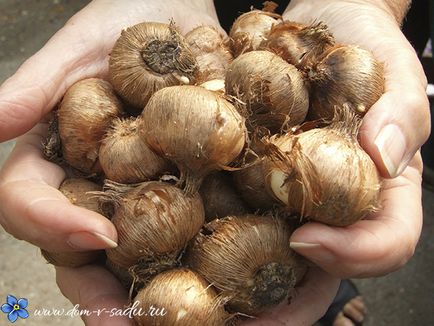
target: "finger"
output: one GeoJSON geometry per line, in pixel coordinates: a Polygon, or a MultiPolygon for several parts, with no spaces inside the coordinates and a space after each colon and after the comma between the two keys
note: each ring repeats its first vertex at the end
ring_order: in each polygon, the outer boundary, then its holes
{"type": "MultiPolygon", "coordinates": [[[[367,31],[357,33],[358,35],[352,42],[372,51],[377,60],[384,64],[385,86],[385,93],[369,110],[363,119],[359,137],[362,146],[375,162],[382,176],[392,178],[402,173],[417,151],[427,139],[430,133],[430,120],[429,103],[426,93],[427,81],[421,64],[414,50],[394,21],[384,20],[384,26],[376,24],[369,33],[379,32],[382,36],[377,39],[370,38],[367,31]]],[[[348,39],[350,32],[341,30],[338,34],[343,39],[348,39]]],[[[377,15],[377,21],[381,21],[381,13],[376,10],[373,14],[377,15]]]]}
{"type": "Polygon", "coordinates": [[[60,167],[43,159],[40,142],[43,126],[37,126],[28,134],[20,139],[4,167],[0,175],[0,221],[6,231],[18,238],[32,243],[44,249],[57,252],[62,251],[97,249],[116,247],[117,234],[114,226],[108,219],[97,213],[71,204],[65,196],[57,189],[64,178],[64,173],[60,167]]]}
{"type": "Polygon", "coordinates": [[[332,227],[319,223],[308,223],[296,230],[291,237],[291,247],[299,253],[312,261],[331,274],[344,278],[355,277],[370,277],[383,275],[402,267],[410,258],[413,254],[420,235],[422,224],[421,181],[420,173],[421,159],[418,154],[412,163],[401,176],[394,179],[386,180],[381,195],[382,210],[366,219],[347,227],[332,227]]]}
{"type": "Polygon", "coordinates": [[[134,324],[128,313],[121,314],[125,311],[128,300],[128,295],[126,291],[115,277],[108,271],[102,267],[94,265],[90,265],[79,268],[56,267],[56,277],[57,283],[63,295],[69,299],[73,305],[78,305],[77,309],[83,314],[82,318],[87,326],[95,326],[99,325],[110,326],[130,326],[134,324]]]}
{"type": "Polygon", "coordinates": [[[296,289],[295,294],[290,303],[286,302],[261,314],[258,319],[249,320],[241,324],[244,326],[270,326],[279,325],[308,326],[312,325],[323,316],[332,302],[337,292],[340,281],[334,277],[317,268],[310,268],[302,283],[296,289]]]}
{"type": "Polygon", "coordinates": [[[422,68],[415,52],[411,49],[403,49],[388,54],[388,60],[385,64],[386,78],[386,93],[373,105],[364,118],[360,133],[360,141],[362,146],[373,159],[383,176],[392,178],[402,173],[417,151],[427,139],[430,133],[429,104],[426,93],[426,83],[422,68]]]}

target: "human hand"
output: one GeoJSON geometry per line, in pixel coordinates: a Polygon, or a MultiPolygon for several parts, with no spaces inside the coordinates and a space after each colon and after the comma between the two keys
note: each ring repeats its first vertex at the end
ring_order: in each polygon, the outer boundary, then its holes
{"type": "Polygon", "coordinates": [[[339,277],[369,277],[383,275],[399,268],[405,264],[413,254],[420,235],[422,224],[421,181],[422,161],[418,151],[429,135],[429,111],[426,93],[426,79],[420,63],[414,51],[399,29],[397,12],[382,4],[391,1],[346,1],[322,0],[302,1],[294,0],[283,15],[285,19],[303,22],[324,21],[329,27],[338,42],[349,44],[355,44],[372,51],[377,59],[385,63],[385,93],[371,108],[365,116],[359,135],[361,144],[375,162],[382,176],[389,178],[398,177],[384,181],[381,197],[382,210],[346,228],[337,228],[315,223],[309,223],[298,229],[291,238],[291,246],[298,252],[314,262],[328,272],[339,277]]]}
{"type": "MultiPolygon", "coordinates": [[[[198,15],[194,9],[195,1],[189,3],[190,14],[177,10],[177,6],[162,9],[155,14],[146,17],[148,5],[152,7],[152,1],[148,1],[142,8],[137,8],[137,1],[95,1],[70,21],[65,28],[58,32],[43,49],[25,63],[16,74],[0,88],[0,139],[5,140],[27,131],[56,104],[67,88],[75,82],[86,77],[106,75],[108,54],[122,27],[128,26],[144,20],[161,21],[167,22],[172,16],[184,32],[199,23],[216,24],[214,14],[205,15],[196,23],[190,18],[198,15]],[[108,26],[102,32],[100,26],[108,26]],[[113,21],[113,17],[117,17],[118,21],[113,21]],[[189,20],[183,24],[183,19],[189,20]],[[128,6],[134,4],[134,8],[128,6]]],[[[46,129],[46,125],[41,124],[19,140],[13,153],[0,175],[0,199],[7,204],[0,208],[0,219],[6,230],[18,237],[31,242],[47,250],[60,251],[76,250],[77,245],[67,240],[70,233],[79,233],[78,240],[81,249],[95,249],[113,246],[116,239],[116,231],[109,221],[97,214],[73,206],[56,190],[64,177],[64,172],[55,165],[44,160],[41,154],[40,142],[46,129]]],[[[112,281],[104,269],[90,265],[83,270],[92,269],[91,277],[80,269],[74,271],[66,269],[58,268],[59,285],[66,296],[76,303],[87,304],[81,296],[78,301],[67,291],[69,282],[81,280],[82,288],[89,284],[87,280],[101,278],[101,282],[95,282],[97,292],[117,288],[116,282],[112,281]]],[[[316,320],[330,303],[338,285],[336,280],[321,272],[312,272],[309,277],[312,283],[326,289],[329,296],[318,296],[314,310],[304,309],[299,311],[300,320],[316,320]]],[[[310,295],[313,288],[306,283],[306,291],[303,286],[287,311],[285,304],[273,310],[266,320],[280,320],[293,317],[294,312],[293,308],[314,299],[310,295]]],[[[113,304],[122,307],[122,295],[116,296],[113,304]]],[[[98,323],[97,319],[88,319],[87,324],[98,323]]],[[[264,319],[258,319],[252,323],[262,323],[264,319]]],[[[161,8],[166,4],[157,4],[161,8]]]]}
{"type": "MultiPolygon", "coordinates": [[[[76,15],[37,53],[23,64],[17,72],[0,87],[0,142],[28,132],[17,140],[16,146],[0,172],[0,222],[7,232],[19,239],[25,240],[48,251],[60,252],[65,251],[100,249],[116,246],[117,238],[116,230],[109,220],[94,212],[73,205],[57,190],[65,177],[65,172],[58,166],[43,159],[41,143],[47,131],[47,124],[39,121],[50,111],[61,98],[68,87],[77,81],[89,77],[103,77],[107,75],[108,55],[121,30],[125,27],[144,21],[158,21],[167,23],[173,18],[184,33],[198,24],[218,25],[212,6],[212,1],[175,1],[132,0],[118,1],[96,0],[76,15]]],[[[98,266],[89,266],[76,270],[57,268],[60,288],[72,302],[87,305],[112,305],[121,308],[127,302],[127,298],[109,272],[98,266]],[[112,298],[108,303],[99,294],[112,298]],[[93,298],[87,296],[91,288],[93,298]]],[[[119,325],[117,318],[103,319],[103,325],[119,325]]],[[[85,321],[90,325],[100,324],[96,315],[85,321]]]]}

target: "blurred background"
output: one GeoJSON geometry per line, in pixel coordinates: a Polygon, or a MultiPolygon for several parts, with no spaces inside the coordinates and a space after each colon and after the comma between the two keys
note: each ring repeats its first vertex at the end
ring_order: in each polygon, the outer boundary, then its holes
{"type": "MultiPolygon", "coordinates": [[[[399,326],[416,325],[434,325],[434,258],[434,193],[424,189],[423,195],[424,211],[424,226],[422,236],[414,256],[406,266],[400,270],[383,277],[370,279],[355,280],[365,299],[369,310],[366,325],[370,326],[395,325],[399,326]]],[[[62,296],[56,285],[53,267],[45,263],[38,249],[22,241],[15,239],[0,229],[0,305],[4,303],[9,293],[19,298],[24,297],[29,300],[28,310],[31,318],[18,320],[17,324],[44,326],[59,325],[72,326],[83,325],[81,319],[64,316],[41,317],[32,315],[35,309],[71,309],[72,305],[62,296]]],[[[16,71],[22,62],[43,46],[46,41],[77,11],[90,1],[79,0],[0,0],[0,84],[16,71]]],[[[421,57],[429,36],[429,25],[426,19],[430,11],[417,9],[428,1],[416,0],[405,27],[407,35],[412,39],[412,43],[420,49],[421,57]]],[[[432,55],[428,48],[425,52],[423,60],[428,77],[433,83],[434,71],[432,55]]],[[[13,146],[13,140],[0,145],[0,168],[4,162],[13,146]]],[[[8,324],[6,317],[0,311],[0,325],[8,324]]],[[[432,147],[423,149],[428,156],[433,154],[432,147]]]]}

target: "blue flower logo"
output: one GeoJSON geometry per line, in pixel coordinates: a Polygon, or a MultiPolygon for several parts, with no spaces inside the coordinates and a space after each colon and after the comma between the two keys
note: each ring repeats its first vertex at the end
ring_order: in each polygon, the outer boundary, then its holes
{"type": "Polygon", "coordinates": [[[14,323],[18,318],[19,317],[23,319],[25,319],[29,317],[29,315],[26,309],[24,308],[26,308],[28,304],[28,300],[25,298],[20,298],[18,301],[16,297],[12,295],[8,295],[6,299],[7,303],[3,304],[1,307],[2,312],[8,314],[8,320],[12,323],[14,323]]]}

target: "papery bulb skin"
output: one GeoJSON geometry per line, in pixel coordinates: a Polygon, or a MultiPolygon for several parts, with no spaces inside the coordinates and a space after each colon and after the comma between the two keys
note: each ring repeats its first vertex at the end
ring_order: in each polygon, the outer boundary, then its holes
{"type": "Polygon", "coordinates": [[[385,90],[385,80],[383,64],[376,59],[371,52],[355,46],[348,46],[337,45],[326,53],[321,61],[311,69],[308,75],[312,89],[311,98],[311,108],[309,114],[309,119],[321,119],[332,120],[335,108],[345,105],[351,108],[354,112],[360,116],[364,116],[374,103],[377,102],[385,90]]]}
{"type": "Polygon", "coordinates": [[[117,93],[131,105],[131,113],[137,114],[142,111],[152,94],[165,87],[182,84],[193,84],[197,63],[184,38],[173,24],[166,24],[154,22],[145,22],[127,28],[122,31],[121,35],[115,44],[110,55],[109,66],[110,81],[117,93]]]}

